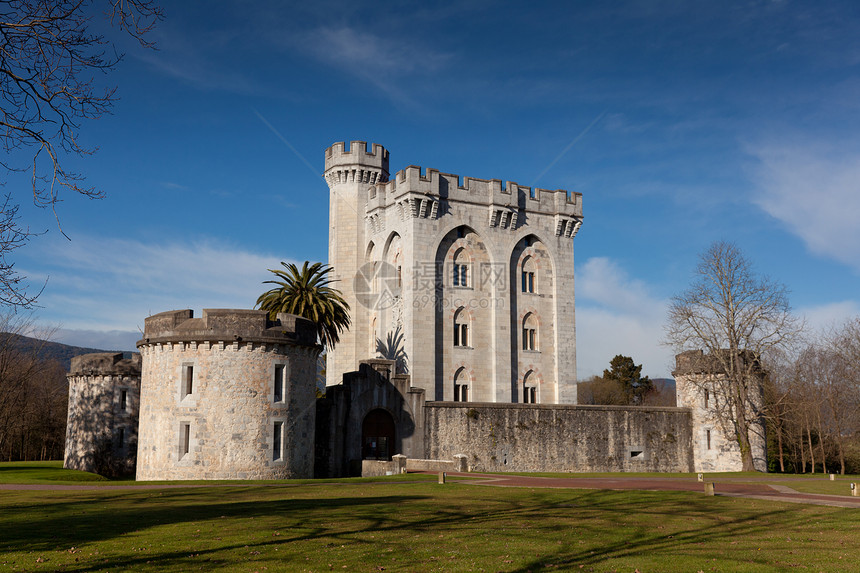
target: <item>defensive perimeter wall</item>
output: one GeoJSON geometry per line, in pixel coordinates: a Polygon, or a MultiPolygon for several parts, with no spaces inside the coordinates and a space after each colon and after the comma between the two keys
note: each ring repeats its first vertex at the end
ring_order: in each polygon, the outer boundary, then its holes
{"type": "Polygon", "coordinates": [[[690,410],[684,408],[460,403],[428,402],[424,406],[426,458],[452,460],[456,454],[466,454],[470,471],[506,472],[688,472],[693,470],[690,410]]]}

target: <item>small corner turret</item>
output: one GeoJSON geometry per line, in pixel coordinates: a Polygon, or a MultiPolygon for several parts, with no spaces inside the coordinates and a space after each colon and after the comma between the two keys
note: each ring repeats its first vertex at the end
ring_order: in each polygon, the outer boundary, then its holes
{"type": "Polygon", "coordinates": [[[344,142],[337,142],[325,150],[325,169],[324,176],[330,188],[336,185],[344,183],[363,183],[374,184],[387,182],[389,175],[389,152],[381,145],[372,143],[369,151],[366,141],[352,141],[347,148],[344,142]]]}

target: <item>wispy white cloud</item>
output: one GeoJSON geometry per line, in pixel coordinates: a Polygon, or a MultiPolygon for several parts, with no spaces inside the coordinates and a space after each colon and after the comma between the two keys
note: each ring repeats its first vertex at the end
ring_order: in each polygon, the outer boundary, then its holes
{"type": "Polygon", "coordinates": [[[800,143],[770,143],[748,146],[748,152],[759,161],[752,173],[758,188],[753,201],[771,216],[783,222],[788,230],[801,238],[813,253],[831,258],[860,270],[860,225],[857,218],[860,213],[860,150],[847,147],[840,149],[834,144],[825,144],[805,141],[800,143]]]}
{"type": "Polygon", "coordinates": [[[40,267],[27,269],[29,277],[45,273],[40,269],[50,269],[50,280],[40,299],[39,321],[60,326],[57,337],[70,344],[111,348],[125,348],[119,344],[108,344],[113,337],[127,345],[139,332],[146,316],[168,310],[190,308],[198,311],[204,308],[252,308],[258,295],[266,289],[262,282],[272,276],[266,269],[280,268],[280,258],[271,255],[251,252],[214,239],[202,239],[191,243],[167,242],[147,242],[117,238],[76,236],[74,241],[44,249],[39,255],[40,267]]]}
{"type": "Polygon", "coordinates": [[[797,313],[805,319],[807,330],[810,334],[820,333],[824,333],[835,327],[837,327],[849,319],[860,315],[860,302],[852,300],[847,300],[828,304],[806,307],[798,309],[797,313]]]}
{"type": "Polygon", "coordinates": [[[610,360],[617,354],[631,356],[638,363],[643,364],[643,373],[652,377],[666,377],[670,375],[673,352],[660,344],[666,315],[667,302],[654,296],[644,282],[632,278],[615,262],[607,258],[596,257],[587,260],[577,271],[577,361],[578,377],[582,379],[600,373],[608,367],[610,360]]]}
{"type": "Polygon", "coordinates": [[[445,66],[452,55],[416,43],[414,39],[399,41],[391,35],[386,36],[345,26],[337,27],[318,27],[296,37],[297,45],[318,61],[368,82],[386,95],[396,103],[412,107],[416,106],[416,102],[402,86],[402,79],[415,74],[432,74],[445,66]]]}

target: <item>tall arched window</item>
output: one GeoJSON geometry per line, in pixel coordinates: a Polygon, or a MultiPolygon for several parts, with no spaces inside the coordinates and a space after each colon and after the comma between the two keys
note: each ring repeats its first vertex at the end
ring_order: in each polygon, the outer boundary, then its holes
{"type": "Polygon", "coordinates": [[[529,313],[523,318],[522,333],[522,346],[523,350],[532,351],[538,350],[538,323],[536,318],[533,313],[529,313]]]}
{"type": "Polygon", "coordinates": [[[538,403],[538,390],[534,374],[530,369],[525,375],[523,379],[523,403],[534,404],[538,403]]]}
{"type": "Polygon", "coordinates": [[[468,322],[469,318],[466,310],[462,307],[455,312],[453,320],[453,345],[457,347],[469,347],[469,327],[468,322]]]}
{"type": "Polygon", "coordinates": [[[523,261],[522,265],[521,282],[521,290],[525,293],[536,293],[536,266],[533,257],[526,257],[523,261]]]}
{"type": "Polygon", "coordinates": [[[467,402],[469,398],[469,378],[464,367],[460,367],[456,372],[454,376],[454,401],[467,402]]]}
{"type": "Polygon", "coordinates": [[[461,248],[455,252],[453,259],[453,287],[466,287],[470,286],[470,272],[469,265],[470,261],[465,249],[461,248]]]}

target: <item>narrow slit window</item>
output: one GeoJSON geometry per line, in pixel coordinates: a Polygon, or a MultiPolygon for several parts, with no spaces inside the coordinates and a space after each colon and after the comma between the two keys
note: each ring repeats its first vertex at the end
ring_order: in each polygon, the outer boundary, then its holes
{"type": "Polygon", "coordinates": [[[283,422],[275,422],[273,429],[273,461],[279,461],[283,459],[283,422]]]}
{"type": "Polygon", "coordinates": [[[275,366],[274,376],[273,401],[277,403],[284,402],[285,400],[285,365],[280,364],[275,366]]]}
{"type": "Polygon", "coordinates": [[[190,451],[190,423],[182,423],[180,430],[180,454],[179,459],[183,459],[190,451]]]}
{"type": "Polygon", "coordinates": [[[118,448],[122,449],[125,445],[125,428],[121,427],[118,430],[118,448]]]}
{"type": "Polygon", "coordinates": [[[182,380],[182,399],[189,395],[193,394],[194,390],[194,370],[193,365],[186,365],[183,367],[182,380]]]}
{"type": "Polygon", "coordinates": [[[711,432],[710,430],[706,430],[706,447],[709,451],[711,448],[711,432]]]}
{"type": "Polygon", "coordinates": [[[128,398],[128,390],[122,389],[120,392],[120,410],[123,412],[127,410],[128,398]]]}
{"type": "Polygon", "coordinates": [[[704,408],[708,410],[709,404],[709,402],[710,394],[708,389],[704,389],[704,408]]]}

